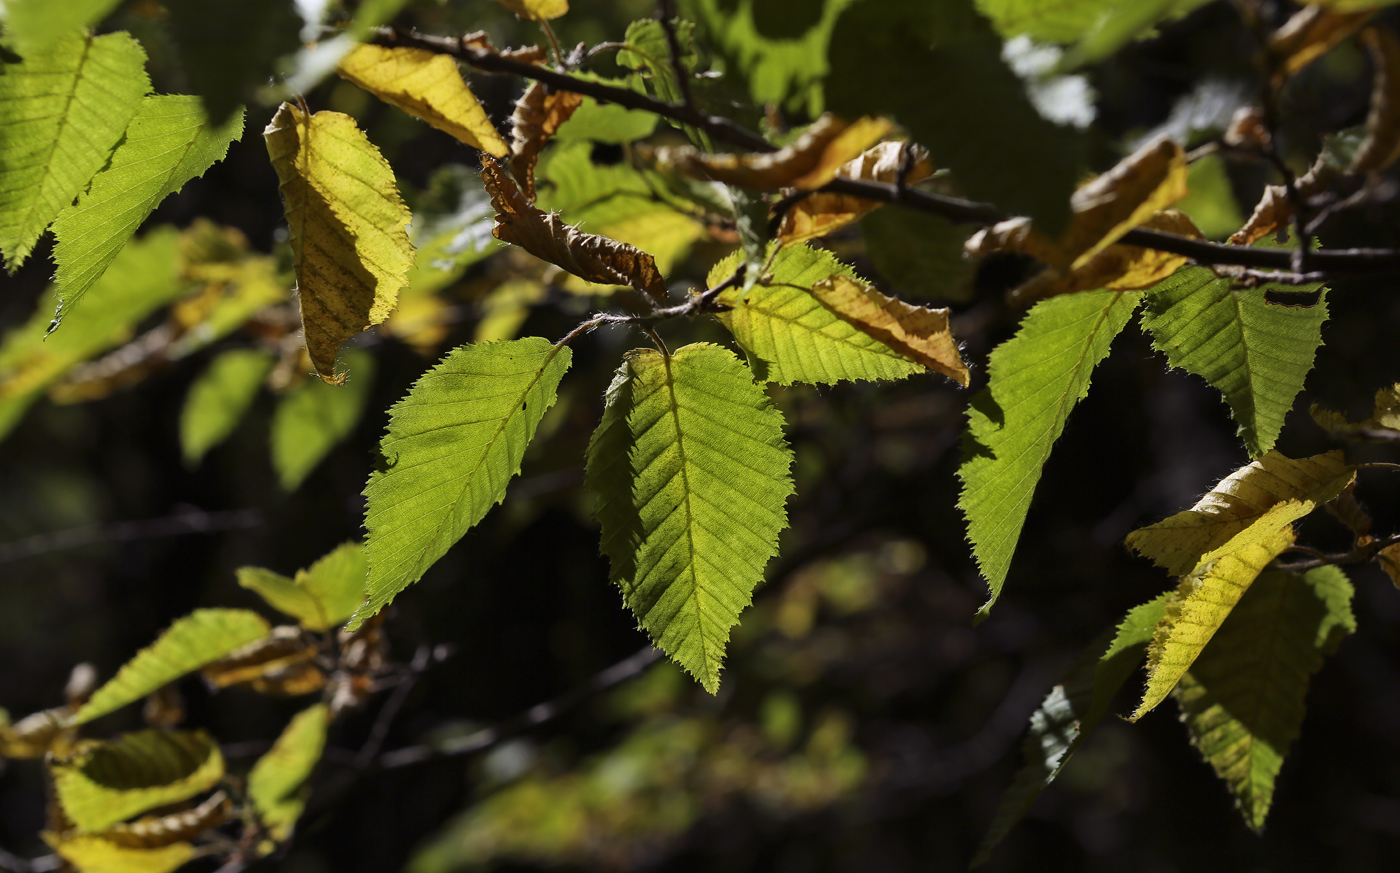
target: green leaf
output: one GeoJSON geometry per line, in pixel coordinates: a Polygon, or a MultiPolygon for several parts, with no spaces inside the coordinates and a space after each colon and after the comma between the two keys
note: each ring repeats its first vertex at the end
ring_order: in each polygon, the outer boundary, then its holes
{"type": "Polygon", "coordinates": [[[135,848],[125,839],[128,834],[110,832],[88,835],[57,835],[47,831],[43,835],[58,855],[70,864],[73,869],[82,873],[172,873],[201,854],[190,842],[176,842],[154,848],[135,848]]]}
{"type": "MultiPolygon", "coordinates": [[[[555,139],[562,142],[584,140],[594,142],[622,144],[644,139],[653,133],[659,119],[657,115],[639,110],[631,110],[613,103],[602,104],[590,97],[585,96],[582,103],[569,119],[556,132],[555,139]]],[[[576,77],[625,87],[624,83],[577,72],[576,77]]]]}
{"type": "MultiPolygon", "coordinates": [[[[29,51],[21,62],[0,64],[0,248],[11,274],[23,263],[46,228],[86,187],[95,174],[102,169],[151,87],[145,72],[146,54],[129,34],[119,33],[93,38],[73,32],[45,51],[29,51]]],[[[52,10],[69,9],[80,5],[33,0],[20,6],[11,6],[8,24],[18,36],[21,31],[14,18],[39,5],[52,10]]]]}
{"type": "Polygon", "coordinates": [[[60,300],[52,331],[100,277],[139,226],[164,198],[179,191],[187,181],[199,176],[226,154],[229,144],[241,136],[243,124],[241,112],[217,129],[209,124],[198,97],[158,95],[146,97],[107,166],[93,178],[90,189],[58,217],[53,227],[57,242],[54,252],[60,300]]]}
{"type": "Polygon", "coordinates": [[[1166,614],[1158,626],[1149,650],[1147,685],[1142,700],[1129,720],[1136,721],[1159,704],[1190,668],[1265,566],[1295,541],[1292,525],[1284,525],[1259,538],[1248,530],[1239,536],[1249,544],[1229,551],[1213,562],[1206,563],[1182,580],[1167,602],[1166,614]]]}
{"type": "Polygon", "coordinates": [[[243,0],[237,3],[210,3],[203,0],[165,0],[164,5],[169,13],[169,24],[182,65],[189,77],[191,90],[202,98],[211,123],[219,126],[243,103],[252,101],[256,90],[276,74],[277,59],[295,52],[300,46],[298,35],[302,22],[290,0],[243,0]]]}
{"type": "Polygon", "coordinates": [[[964,244],[970,235],[969,229],[938,216],[907,209],[881,207],[859,220],[869,259],[877,272],[893,291],[907,296],[966,302],[972,300],[972,281],[976,272],[976,263],[964,256],[964,244]]]}
{"type": "Polygon", "coordinates": [[[345,354],[344,361],[348,377],[343,385],[333,386],[317,380],[308,380],[277,403],[270,426],[270,441],[272,462],[282,488],[289,492],[294,491],[333,448],[349,436],[362,416],[374,380],[376,363],[373,356],[360,349],[345,354]]]}
{"type": "Polygon", "coordinates": [[[1271,449],[1313,363],[1316,349],[1321,345],[1321,325],[1327,319],[1326,292],[1321,285],[1238,287],[1229,278],[1219,278],[1205,266],[1184,268],[1152,289],[1141,323],[1152,334],[1154,347],[1166,353],[1169,364],[1204,378],[1223,393],[1251,457],[1259,457],[1271,449]],[[1267,301],[1269,293],[1319,294],[1311,305],[1284,305],[1267,301]]]}
{"type": "Polygon", "coordinates": [[[72,753],[50,763],[54,789],[65,814],[81,831],[96,832],[141,813],[187,799],[216,785],[224,773],[224,761],[217,744],[207,733],[149,729],[126,734],[111,742],[88,740],[79,743],[72,753]]]}
{"type": "Polygon", "coordinates": [[[288,725],[269,751],[258,760],[248,775],[247,786],[248,796],[262,821],[271,830],[273,838],[281,841],[290,836],[291,828],[302,812],[304,802],[299,795],[299,790],[311,773],[323,753],[330,716],[329,707],[318,703],[297,714],[288,725]]]}
{"type": "Polygon", "coordinates": [[[1188,215],[1202,234],[1211,239],[1223,239],[1242,227],[1245,220],[1231,186],[1224,160],[1217,154],[1211,154],[1194,161],[1189,166],[1187,185],[1190,193],[1173,207],[1188,215]]]}
{"type": "Polygon", "coordinates": [[[1112,340],[1125,326],[1142,297],[1140,293],[1103,290],[1064,295],[1046,300],[1030,309],[1015,337],[994,349],[989,360],[990,386],[973,398],[969,410],[969,426],[959,475],[963,482],[959,505],[968,521],[968,535],[979,565],[990,586],[990,596],[977,615],[985,617],[1001,591],[1040,473],[1074,406],[1086,395],[1093,369],[1107,354],[1112,340]]]}
{"type": "Polygon", "coordinates": [[[978,9],[989,17],[1002,35],[1008,38],[1025,35],[1040,41],[1078,44],[1075,56],[1075,63],[1092,62],[1108,56],[1130,40],[1151,35],[1151,28],[1162,20],[1183,16],[1208,0],[1062,0],[1050,4],[1042,0],[977,0],[978,9]]]}
{"type": "MultiPolygon", "coordinates": [[[[637,71],[633,77],[634,83],[645,86],[646,90],[659,99],[672,104],[683,104],[686,99],[674,64],[666,30],[658,20],[649,18],[633,21],[627,28],[624,39],[627,48],[617,53],[618,66],[637,71]]],[[[693,39],[694,22],[676,18],[672,23],[672,30],[681,49],[679,61],[694,90],[693,71],[698,61],[693,39]]],[[[675,124],[683,129],[694,143],[707,151],[711,150],[708,133],[686,125],[675,124]]]]}
{"type": "Polygon", "coordinates": [[[776,553],[778,535],[787,524],[785,501],[794,492],[789,471],[793,456],[782,435],[782,419],[747,369],[728,350],[710,344],[692,344],[668,357],[651,349],[628,352],[608,391],[604,416],[589,446],[586,483],[600,497],[596,513],[602,525],[602,550],[610,559],[613,580],[622,588],[624,600],[655,643],[711,692],[716,693],[725,646],[741,611],[748,606],[768,560],[776,553]]]}
{"type": "Polygon", "coordinates": [[[254,612],[236,609],[200,609],[177,620],[150,646],[142,650],[122,667],[112,679],[98,689],[72,718],[71,724],[84,724],[138,700],[165,685],[267,635],[270,630],[268,623],[254,612]]]}
{"type": "Polygon", "coordinates": [[[8,333],[0,347],[0,436],[7,434],[37,397],[75,366],[130,339],[135,325],[156,309],[180,296],[187,289],[177,281],[178,253],[178,234],[170,227],[154,229],[142,239],[125,247],[96,286],[94,300],[65,322],[64,332],[45,338],[45,334],[57,305],[56,287],[45,294],[29,321],[8,333]]]}
{"type": "Polygon", "coordinates": [[[1229,787],[1246,822],[1255,832],[1261,831],[1271,804],[1276,777],[1288,748],[1297,737],[1304,717],[1304,701],[1311,676],[1321,668],[1324,656],[1334,653],[1343,639],[1357,628],[1351,609],[1353,588],[1343,571],[1327,565],[1300,575],[1279,571],[1265,572],[1253,583],[1174,691],[1193,743],[1229,787]]]}
{"type": "Polygon", "coordinates": [[[1022,744],[1023,765],[1003,797],[992,824],[982,842],[971,866],[979,866],[1022,818],[1046,787],[1053,781],[1107,713],[1117,691],[1141,663],[1156,626],[1164,615],[1166,594],[1131,610],[1114,633],[1104,635],[1091,645],[1031,717],[1030,729],[1022,744]]]}
{"type": "Polygon", "coordinates": [[[1023,84],[1001,59],[1002,42],[968,0],[863,0],[847,7],[836,22],[829,55],[830,71],[826,87],[827,109],[848,118],[877,114],[889,116],[907,128],[913,140],[928,148],[939,167],[950,169],[959,188],[973,199],[987,200],[1008,211],[1033,216],[1038,231],[1055,237],[1070,217],[1069,199],[1083,171],[1086,136],[1041,118],[1026,95],[1023,84]],[[937,84],[911,88],[910,71],[916,71],[920,82],[937,84]],[[949,123],[956,119],[976,119],[976,123],[949,123]]]}
{"type": "Polygon", "coordinates": [[[49,50],[65,38],[81,32],[82,28],[98,23],[118,6],[121,0],[67,0],[57,3],[46,0],[9,0],[5,5],[5,25],[16,48],[23,54],[49,50]]]}
{"type": "Polygon", "coordinates": [[[294,618],[306,629],[315,632],[324,632],[346,621],[363,601],[368,565],[362,546],[356,542],[347,542],[321,558],[309,568],[297,571],[294,580],[259,567],[242,567],[237,570],[238,584],[257,593],[272,607],[294,618]]]}
{"type": "Polygon", "coordinates": [[[230,435],[251,405],[265,378],[275,362],[275,357],[266,351],[251,349],[228,351],[214,360],[189,389],[180,418],[180,435],[183,454],[187,465],[194,466],[212,448],[221,443],[230,435]]]}
{"type": "Polygon", "coordinates": [[[519,472],[523,455],[547,409],[556,401],[558,384],[571,362],[571,350],[537,337],[464,346],[453,351],[414,384],[408,395],[391,409],[387,434],[381,444],[382,466],[372,474],[364,492],[367,499],[366,523],[369,564],[368,600],[351,621],[350,630],[388,604],[401,591],[414,582],[496,504],[504,499],[508,481],[519,472]]]}

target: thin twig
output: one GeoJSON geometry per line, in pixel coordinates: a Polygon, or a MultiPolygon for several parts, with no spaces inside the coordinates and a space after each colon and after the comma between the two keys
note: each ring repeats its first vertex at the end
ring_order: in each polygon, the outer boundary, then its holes
{"type": "Polygon", "coordinates": [[[1369,470],[1373,469],[1382,470],[1400,470],[1400,463],[1380,462],[1365,462],[1357,465],[1357,469],[1362,470],[1369,470]]]}
{"type": "Polygon", "coordinates": [[[426,670],[432,659],[432,649],[427,646],[419,646],[410,665],[407,675],[402,678],[380,710],[365,742],[356,755],[351,765],[354,769],[363,770],[369,766],[380,751],[387,737],[393,721],[401,709],[418,680],[426,670]]]}
{"type": "Polygon", "coordinates": [[[658,0],[656,16],[666,36],[670,55],[671,64],[676,77],[684,105],[692,109],[696,108],[690,87],[689,74],[682,60],[682,50],[674,26],[674,11],[670,0],[658,0]]]}
{"type": "Polygon", "coordinates": [[[1364,545],[1358,546],[1347,552],[1328,554],[1305,547],[1292,546],[1291,550],[1318,555],[1311,560],[1289,563],[1277,563],[1273,565],[1275,569],[1296,573],[1302,572],[1326,565],[1358,565],[1370,562],[1383,550],[1400,542],[1400,533],[1386,538],[1374,540],[1364,545]]]}
{"type": "Polygon", "coordinates": [[[11,562],[51,552],[66,550],[103,542],[122,542],[178,536],[188,534],[247,529],[259,526],[263,520],[261,513],[254,510],[215,512],[192,509],[168,517],[136,521],[95,524],[52,533],[38,534],[8,543],[0,544],[0,563],[11,562]]]}

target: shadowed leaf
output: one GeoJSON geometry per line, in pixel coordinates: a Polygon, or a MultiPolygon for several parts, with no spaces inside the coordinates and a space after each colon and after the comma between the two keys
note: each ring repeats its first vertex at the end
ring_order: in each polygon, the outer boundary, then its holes
{"type": "Polygon", "coordinates": [[[79,743],[71,754],[50,762],[55,792],[65,814],[80,831],[96,832],[148,810],[185,800],[214,786],[224,775],[224,762],[217,745],[207,733],[150,729],[122,735],[111,742],[90,740],[79,743]]]}
{"type": "Polygon", "coordinates": [[[330,716],[329,708],[323,704],[317,704],[297,714],[280,735],[269,752],[257,760],[248,776],[247,789],[248,797],[262,822],[269,827],[275,840],[285,840],[302,811],[304,803],[299,791],[320,759],[325,743],[330,716]]]}
{"type": "Polygon", "coordinates": [[[363,600],[368,567],[362,546],[356,542],[347,542],[321,558],[310,567],[298,571],[292,579],[259,567],[241,567],[237,572],[239,584],[256,592],[272,607],[292,617],[308,630],[315,632],[327,631],[347,620],[363,600]]]}
{"type": "Polygon", "coordinates": [[[181,411],[180,436],[183,455],[187,465],[197,464],[209,450],[222,442],[231,434],[251,405],[275,361],[274,356],[266,351],[251,349],[224,352],[192,383],[181,411]]]}

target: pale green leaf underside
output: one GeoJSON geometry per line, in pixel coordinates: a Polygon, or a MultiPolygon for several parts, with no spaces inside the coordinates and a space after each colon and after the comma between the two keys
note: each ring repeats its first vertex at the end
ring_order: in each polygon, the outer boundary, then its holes
{"type": "MultiPolygon", "coordinates": [[[[78,196],[107,161],[151,86],[145,72],[145,54],[135,40],[123,32],[91,38],[74,31],[46,50],[29,52],[20,64],[6,64],[0,80],[0,249],[11,272],[21,265],[49,224],[78,196]]],[[[13,16],[23,9],[42,7],[55,11],[67,4],[33,0],[10,11],[13,16]]]]}
{"type": "Polygon", "coordinates": [[[54,790],[65,813],[81,831],[95,832],[154,808],[182,801],[214,786],[224,776],[224,762],[218,746],[207,733],[150,729],[126,734],[111,742],[90,741],[79,746],[73,755],[53,763],[54,790]]]}
{"type": "Polygon", "coordinates": [[[316,704],[297,714],[283,731],[270,750],[257,761],[248,776],[247,793],[264,824],[273,829],[275,838],[284,839],[302,810],[302,802],[297,796],[298,790],[312,772],[323,751],[330,717],[329,708],[323,704],[316,704]]]}
{"type": "Polygon", "coordinates": [[[1031,718],[1029,732],[1022,744],[1023,764],[1001,802],[972,866],[986,862],[993,850],[1025,814],[1046,787],[1060,774],[1068,761],[1106,715],[1116,692],[1143,660],[1146,648],[1165,611],[1165,594],[1131,610],[1111,637],[1107,634],[1092,644],[1061,683],[1052,690],[1031,718]]]}
{"type": "Polygon", "coordinates": [[[215,359],[190,387],[180,417],[180,436],[183,455],[187,464],[194,465],[212,448],[225,440],[233,431],[254,400],[264,379],[275,362],[275,357],[268,352],[254,349],[240,349],[227,352],[215,359]]]}
{"type": "MultiPolygon", "coordinates": [[[[766,276],[746,291],[735,288],[724,291],[718,300],[732,309],[717,316],[744,350],[757,379],[787,384],[798,382],[829,384],[844,380],[899,379],[927,371],[925,367],[911,360],[845,320],[814,297],[810,289],[816,283],[838,274],[860,279],[851,268],[826,251],[802,245],[781,249],[768,267],[771,279],[766,276]]],[[[740,265],[741,255],[736,253],[713,267],[707,283],[713,287],[726,278],[740,265]]]]}
{"type": "Polygon", "coordinates": [[[1231,279],[1218,278],[1206,267],[1192,267],[1181,270],[1152,289],[1141,322],[1153,337],[1155,347],[1166,353],[1169,364],[1200,376],[1223,393],[1251,457],[1259,457],[1273,447],[1285,418],[1312,367],[1316,349],[1321,343],[1321,326],[1327,317],[1325,290],[1312,306],[1286,306],[1267,302],[1265,292],[1317,292],[1321,285],[1286,286],[1265,285],[1255,288],[1233,288],[1231,279]]]}
{"type": "Polygon", "coordinates": [[[58,319],[68,314],[79,299],[92,287],[128,240],[160,202],[224,157],[231,142],[241,137],[243,122],[241,111],[216,128],[210,125],[199,97],[172,95],[146,96],[107,166],[92,179],[90,189],[54,221],[56,274],[61,301],[58,319]]]}
{"type": "Polygon", "coordinates": [[[1041,471],[1073,408],[1087,393],[1093,368],[1107,355],[1112,339],[1124,328],[1141,298],[1140,293],[1102,290],[1065,295],[1043,301],[1030,310],[1014,338],[995,348],[989,359],[990,386],[974,397],[969,408],[969,428],[965,442],[965,458],[958,472],[963,484],[959,504],[968,522],[968,535],[980,568],[990,587],[990,598],[978,613],[984,617],[999,596],[1041,471]]]}
{"type": "Polygon", "coordinates": [[[1248,826],[1261,831],[1272,801],[1275,780],[1289,746],[1297,738],[1304,715],[1304,701],[1311,676],[1321,668],[1324,655],[1333,653],[1344,637],[1356,630],[1351,608],[1353,588],[1341,569],[1323,566],[1300,576],[1280,571],[1265,572],[1251,586],[1174,691],[1193,742],[1230,789],[1248,826]]]}
{"type": "Polygon", "coordinates": [[[354,350],[343,355],[345,382],[338,386],[327,385],[320,380],[309,379],[293,392],[281,398],[275,408],[270,426],[270,448],[273,467],[284,490],[293,492],[337,444],[349,436],[362,416],[375,376],[375,357],[364,350],[354,350]]]}
{"type": "Polygon", "coordinates": [[[236,609],[200,609],[176,621],[150,646],[142,650],[122,667],[112,679],[97,690],[72,719],[73,724],[83,724],[138,700],[166,684],[206,665],[249,643],[264,638],[270,631],[268,623],[254,612],[236,609]]]}
{"type": "Polygon", "coordinates": [[[557,387],[572,358],[569,348],[535,337],[518,340],[468,345],[456,349],[416,382],[408,395],[391,409],[387,435],[381,443],[382,468],[372,474],[366,488],[366,550],[369,560],[368,600],[351,621],[351,629],[389,603],[397,593],[414,582],[496,504],[504,499],[508,481],[519,472],[523,455],[547,409],[555,403],[557,387]]]}
{"type": "Polygon", "coordinates": [[[602,550],[610,559],[613,579],[622,589],[624,600],[655,643],[714,694],[731,628],[748,605],[787,521],[785,504],[793,489],[790,473],[792,454],[782,434],[782,420],[748,370],[728,350],[709,344],[693,344],[668,357],[649,349],[628,353],[608,392],[604,417],[590,444],[586,482],[599,498],[597,515],[602,525],[602,550]]]}
{"type": "Polygon", "coordinates": [[[297,572],[295,578],[289,578],[265,569],[256,567],[242,567],[236,572],[239,584],[256,592],[272,607],[296,619],[304,627],[314,632],[323,632],[347,620],[364,600],[364,588],[368,567],[362,546],[358,543],[348,542],[324,556],[309,568],[297,572]]]}

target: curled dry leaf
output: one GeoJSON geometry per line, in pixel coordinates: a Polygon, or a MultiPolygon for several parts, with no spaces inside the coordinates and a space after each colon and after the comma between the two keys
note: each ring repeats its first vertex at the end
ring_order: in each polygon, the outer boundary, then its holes
{"type": "Polygon", "coordinates": [[[359,45],[342,59],[337,71],[343,77],[365,90],[471,146],[497,157],[508,154],[508,146],[492,124],[484,109],[464,81],[455,61],[449,56],[414,48],[359,45]]]}
{"type": "Polygon", "coordinates": [[[1307,5],[1293,16],[1269,38],[1267,48],[1272,64],[1276,84],[1294,75],[1362,26],[1371,15],[1372,11],[1356,12],[1335,12],[1318,5],[1307,5]]]}
{"type": "Polygon", "coordinates": [[[1341,522],[1357,536],[1358,542],[1369,534],[1372,524],[1372,519],[1355,497],[1355,482],[1353,481],[1339,495],[1323,504],[1326,511],[1341,522]]]}
{"type": "Polygon", "coordinates": [[[1269,146],[1272,141],[1272,135],[1264,121],[1262,110],[1254,106],[1242,106],[1235,111],[1223,136],[1224,143],[1233,148],[1247,149],[1261,152],[1269,146]]]}
{"type": "Polygon", "coordinates": [[[690,146],[663,148],[657,151],[658,161],[694,178],[754,189],[774,189],[786,187],[813,189],[821,187],[835,176],[845,163],[854,159],[888,133],[892,125],[887,119],[866,117],[850,124],[828,113],[817,120],[793,143],[777,151],[768,153],[724,154],[703,153],[690,146]]]}
{"type": "MultiPolygon", "coordinates": [[[[1286,187],[1282,185],[1271,185],[1266,188],[1259,202],[1244,226],[1229,237],[1228,243],[1238,245],[1251,245],[1266,236],[1288,225],[1293,218],[1295,211],[1288,197],[1286,187]]],[[[1328,189],[1335,175],[1335,171],[1320,155],[1306,174],[1295,179],[1295,188],[1304,201],[1317,195],[1328,189]]]]}
{"type": "Polygon", "coordinates": [[[313,661],[318,653],[316,647],[297,626],[281,626],[273,629],[269,636],[249,644],[223,658],[204,667],[201,672],[206,680],[215,688],[225,688],[237,685],[247,685],[257,692],[282,696],[293,696],[320,690],[326,683],[325,675],[313,661]]]}
{"type": "Polygon", "coordinates": [[[157,848],[192,839],[221,824],[228,819],[233,810],[233,803],[225,791],[217,791],[199,805],[186,811],[165,815],[144,816],[131,822],[115,825],[102,833],[101,838],[115,845],[130,848],[157,848]]]}
{"type": "Polygon", "coordinates": [[[1348,173],[1379,172],[1392,164],[1400,155],[1400,41],[1390,29],[1379,26],[1371,26],[1362,31],[1360,38],[1372,57],[1375,68],[1375,77],[1368,118],[1366,137],[1348,169],[1348,173]]]}
{"type": "Polygon", "coordinates": [[[837,274],[814,284],[811,293],[824,306],[842,319],[914,361],[949,377],[966,387],[971,377],[949,326],[949,310],[920,307],[886,296],[872,286],[843,275],[837,274]]]}
{"type": "Polygon", "coordinates": [[[565,223],[556,215],[543,212],[530,204],[498,165],[489,160],[483,162],[482,178],[497,214],[493,234],[497,239],[517,245],[536,256],[590,282],[630,286],[643,291],[658,300],[665,299],[666,286],[652,256],[632,246],[606,237],[585,233],[565,223]]]}
{"type": "Polygon", "coordinates": [[[523,18],[542,21],[557,18],[567,13],[569,9],[568,0],[496,0],[503,6],[523,18]]]}
{"type": "MultiPolygon", "coordinates": [[[[830,233],[857,220],[880,206],[880,202],[852,195],[827,192],[816,192],[795,203],[783,216],[776,236],[784,247],[830,233]]],[[[878,144],[841,166],[835,174],[839,177],[893,184],[900,183],[911,184],[932,175],[934,168],[926,150],[915,144],[891,141],[878,144]]]]}
{"type": "Polygon", "coordinates": [[[1310,412],[1315,421],[1334,436],[1364,441],[1381,442],[1400,441],[1400,382],[1390,387],[1378,390],[1375,395],[1373,414],[1360,422],[1353,422],[1343,413],[1314,404],[1310,412]]]}
{"type": "Polygon", "coordinates": [[[548,53],[543,47],[535,45],[516,48],[497,49],[491,42],[488,34],[484,31],[477,31],[461,36],[460,41],[464,49],[469,49],[509,59],[535,64],[544,64],[548,59],[548,53]]]}
{"type": "Polygon", "coordinates": [[[550,92],[542,82],[533,82],[516,102],[512,118],[512,142],[510,168],[526,200],[533,203],[535,199],[535,186],[534,171],[538,155],[545,144],[572,115],[583,102],[583,95],[574,92],[562,91],[550,92]]]}
{"type": "Polygon", "coordinates": [[[1391,579],[1397,588],[1400,588],[1400,544],[1393,544],[1382,549],[1377,556],[1378,563],[1391,579]]]}

